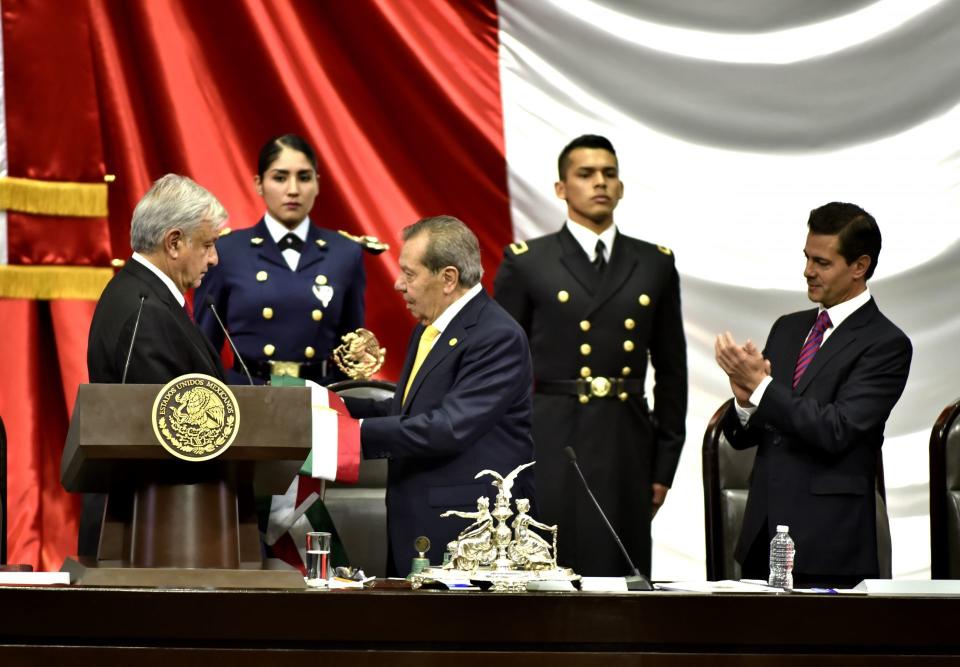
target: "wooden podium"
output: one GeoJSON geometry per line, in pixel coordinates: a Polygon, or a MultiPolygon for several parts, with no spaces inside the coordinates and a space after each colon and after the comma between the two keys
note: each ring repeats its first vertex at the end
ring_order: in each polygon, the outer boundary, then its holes
{"type": "Polygon", "coordinates": [[[299,387],[231,386],[239,406],[239,427],[233,444],[215,459],[199,462],[181,461],[167,452],[156,439],[152,423],[152,406],[163,385],[86,384],[80,386],[62,459],[61,480],[66,491],[108,493],[96,562],[66,560],[64,567],[78,583],[97,585],[145,585],[303,588],[303,577],[296,571],[263,570],[254,496],[285,493],[311,449],[312,427],[310,388],[299,387]]]}

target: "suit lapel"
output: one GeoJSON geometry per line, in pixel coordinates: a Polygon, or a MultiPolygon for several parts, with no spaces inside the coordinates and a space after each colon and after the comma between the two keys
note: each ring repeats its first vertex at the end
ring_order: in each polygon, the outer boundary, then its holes
{"type": "Polygon", "coordinates": [[[565,268],[583,287],[592,297],[600,287],[600,276],[595,268],[590,262],[583,249],[570,232],[565,224],[557,234],[557,239],[561,247],[561,263],[565,268]]]}
{"type": "Polygon", "coordinates": [[[415,359],[416,351],[425,328],[422,324],[417,324],[411,335],[403,367],[399,378],[394,396],[393,408],[392,413],[399,414],[402,412],[404,391],[406,387],[411,369],[415,359]]]}
{"type": "MultiPolygon", "coordinates": [[[[482,291],[472,299],[463,308],[454,318],[437,339],[420,368],[414,380],[403,406],[403,413],[408,413],[418,391],[432,371],[464,341],[468,334],[468,330],[476,324],[483,309],[489,300],[486,292],[482,291]]],[[[416,347],[407,358],[412,359],[416,353],[416,347]]],[[[407,373],[412,362],[404,367],[407,373]]]]}
{"type": "Polygon", "coordinates": [[[793,376],[799,354],[810,330],[813,326],[818,313],[817,308],[808,311],[804,311],[801,316],[787,321],[785,330],[777,333],[777,343],[766,352],[765,356],[769,356],[771,362],[774,379],[788,387],[792,387],[793,376]]]}
{"type": "Polygon", "coordinates": [[[267,262],[289,270],[289,266],[283,256],[277,244],[273,239],[269,231],[263,218],[259,222],[253,229],[253,238],[258,238],[263,240],[258,244],[253,244],[257,251],[258,257],[267,262]]]}
{"type": "Polygon", "coordinates": [[[843,321],[823,344],[808,366],[795,389],[795,393],[802,393],[809,386],[820,371],[827,366],[843,350],[858,339],[861,329],[867,325],[877,311],[876,303],[871,299],[843,321]]]}
{"type": "MultiPolygon", "coordinates": [[[[618,232],[614,243],[610,261],[601,277],[600,286],[593,301],[588,308],[586,318],[599,308],[607,301],[615,295],[635,270],[638,260],[635,254],[618,232]]],[[[596,273],[596,269],[591,265],[591,269],[596,273]]]]}
{"type": "Polygon", "coordinates": [[[185,336],[186,340],[208,359],[214,376],[221,376],[218,363],[219,353],[191,319],[185,308],[179,303],[166,285],[148,269],[135,260],[130,260],[125,266],[136,278],[145,284],[151,293],[149,298],[153,298],[167,307],[185,336]]]}
{"type": "Polygon", "coordinates": [[[319,230],[316,226],[311,223],[308,228],[308,232],[304,247],[296,269],[299,272],[306,271],[309,267],[322,261],[327,257],[328,250],[326,243],[316,243],[322,241],[319,230]]]}

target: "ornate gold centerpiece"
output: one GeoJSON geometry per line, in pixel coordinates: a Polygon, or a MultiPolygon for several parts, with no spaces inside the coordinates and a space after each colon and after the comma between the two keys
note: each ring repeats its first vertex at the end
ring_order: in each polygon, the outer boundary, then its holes
{"type": "Polygon", "coordinates": [[[427,582],[461,582],[468,579],[474,582],[487,582],[493,591],[525,591],[529,581],[575,581],[580,577],[568,568],[558,567],[556,560],[557,527],[541,523],[530,516],[530,499],[520,498],[515,502],[516,512],[511,509],[512,488],[517,475],[524,469],[535,464],[531,462],[516,468],[505,477],[492,470],[483,470],[476,475],[475,479],[488,475],[493,477],[492,484],[498,489],[492,512],[489,497],[478,497],[476,512],[449,510],[442,513],[442,517],[455,516],[474,520],[455,539],[447,544],[445,562],[441,567],[432,566],[410,576],[412,587],[417,589],[427,582]]]}
{"type": "Polygon", "coordinates": [[[385,360],[386,349],[380,347],[378,340],[371,330],[359,328],[341,337],[342,343],[332,351],[332,358],[340,370],[353,380],[365,380],[373,376],[382,366],[385,360]]]}

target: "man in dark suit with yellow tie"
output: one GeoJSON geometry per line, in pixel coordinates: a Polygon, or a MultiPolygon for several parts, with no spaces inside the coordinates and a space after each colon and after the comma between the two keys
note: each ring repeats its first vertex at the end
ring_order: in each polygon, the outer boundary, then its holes
{"type": "MultiPolygon", "coordinates": [[[[388,458],[387,511],[388,541],[388,576],[406,575],[416,553],[412,544],[419,535],[427,536],[432,544],[428,556],[433,564],[439,564],[445,546],[465,526],[439,515],[446,510],[471,510],[479,497],[491,495],[491,485],[474,477],[478,472],[490,468],[504,475],[532,459],[531,415],[532,367],[526,336],[517,323],[486,294],[480,283],[482,273],[478,239],[461,221],[448,215],[424,219],[404,229],[399,276],[394,285],[419,323],[413,331],[394,399],[377,403],[346,399],[353,416],[368,416],[361,424],[361,445],[364,458],[388,458]]],[[[513,496],[533,498],[532,476],[525,471],[516,479],[513,496]]]]}
{"type": "Polygon", "coordinates": [[[783,316],[774,323],[762,354],[750,341],[739,346],[728,332],[716,338],[716,359],[728,376],[736,400],[722,420],[724,434],[736,449],[758,446],[743,524],[735,555],[746,577],[768,577],[768,546],[777,524],[787,524],[796,546],[793,577],[798,587],[814,585],[851,586],[863,579],[879,577],[875,510],[876,461],[884,438],[884,424],[905,387],[913,351],[908,337],[880,312],[866,284],[877,265],[882,238],[875,219],[857,205],[834,202],[811,211],[805,248],[807,296],[820,307],[783,316]]]}

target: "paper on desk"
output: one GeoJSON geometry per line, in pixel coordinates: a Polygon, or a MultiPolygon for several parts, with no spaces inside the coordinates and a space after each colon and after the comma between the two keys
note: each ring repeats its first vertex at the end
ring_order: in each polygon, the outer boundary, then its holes
{"type": "Polygon", "coordinates": [[[45,572],[23,571],[4,571],[0,573],[0,585],[65,585],[70,583],[69,572],[45,572]]]}
{"type": "Polygon", "coordinates": [[[373,581],[376,577],[369,577],[361,581],[357,581],[338,577],[333,577],[328,580],[328,587],[331,589],[362,589],[366,583],[373,581]]]}
{"type": "Polygon", "coordinates": [[[627,592],[628,588],[625,577],[595,577],[583,576],[580,581],[580,587],[581,591],[590,592],[627,592]]]}
{"type": "Polygon", "coordinates": [[[746,581],[723,580],[719,581],[690,581],[657,583],[653,585],[656,590],[679,591],[705,593],[783,593],[783,589],[768,586],[764,584],[746,581]]]}

